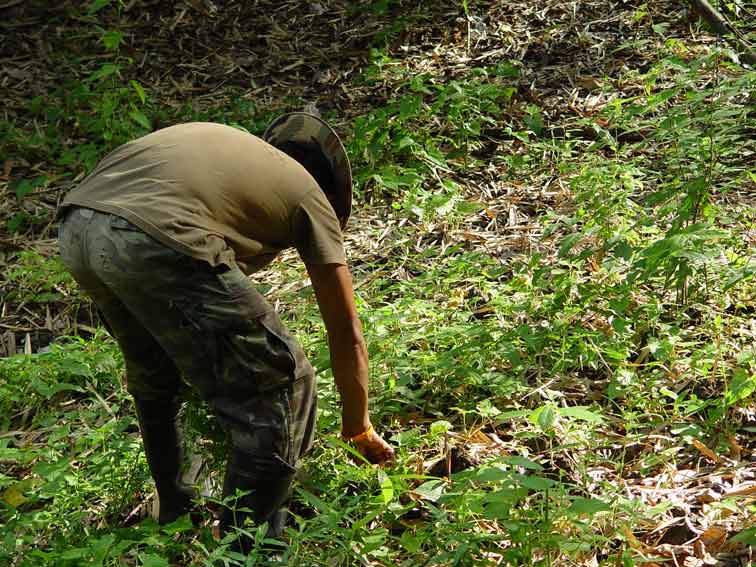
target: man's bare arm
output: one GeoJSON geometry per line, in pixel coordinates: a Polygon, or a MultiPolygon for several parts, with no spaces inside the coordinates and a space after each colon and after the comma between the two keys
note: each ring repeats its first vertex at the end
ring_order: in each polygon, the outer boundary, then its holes
{"type": "MultiPolygon", "coordinates": [[[[347,266],[336,264],[319,265],[307,264],[307,268],[316,296],[321,314],[327,330],[331,361],[334,378],[342,400],[342,434],[347,437],[353,437],[367,431],[371,426],[368,411],[368,358],[361,325],[354,301],[354,295],[351,276],[347,266]]],[[[357,444],[360,452],[373,462],[383,462],[393,456],[393,451],[378,435],[374,434],[357,444]]]]}

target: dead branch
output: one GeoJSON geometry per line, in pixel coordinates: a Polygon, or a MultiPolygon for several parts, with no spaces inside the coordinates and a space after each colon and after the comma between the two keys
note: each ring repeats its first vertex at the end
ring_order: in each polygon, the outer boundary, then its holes
{"type": "Polygon", "coordinates": [[[706,0],[690,0],[694,9],[712,28],[718,34],[724,36],[730,36],[740,49],[741,53],[739,55],[742,62],[750,66],[756,66],[756,53],[738,37],[734,29],[731,28],[726,18],[721,14],[706,0]]]}

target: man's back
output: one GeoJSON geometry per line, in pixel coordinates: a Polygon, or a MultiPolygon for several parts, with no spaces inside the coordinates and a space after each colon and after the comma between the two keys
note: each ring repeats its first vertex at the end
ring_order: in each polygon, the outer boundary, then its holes
{"type": "Polygon", "coordinates": [[[123,217],[167,246],[213,265],[239,263],[248,272],[258,269],[274,258],[281,249],[295,246],[306,261],[317,263],[345,263],[339,224],[331,206],[313,178],[299,163],[259,138],[232,127],[210,123],[189,123],[163,129],[119,147],[105,158],[77,189],[68,194],[63,204],[84,206],[123,217]]]}

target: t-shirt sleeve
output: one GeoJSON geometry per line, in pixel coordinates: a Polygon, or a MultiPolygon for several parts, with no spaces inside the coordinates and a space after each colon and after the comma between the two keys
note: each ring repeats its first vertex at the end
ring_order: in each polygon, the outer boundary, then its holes
{"type": "Polygon", "coordinates": [[[293,243],[303,261],[312,264],[339,264],[346,265],[346,259],[339,221],[332,207],[323,192],[318,189],[312,191],[304,198],[295,211],[292,217],[292,228],[293,243]]]}

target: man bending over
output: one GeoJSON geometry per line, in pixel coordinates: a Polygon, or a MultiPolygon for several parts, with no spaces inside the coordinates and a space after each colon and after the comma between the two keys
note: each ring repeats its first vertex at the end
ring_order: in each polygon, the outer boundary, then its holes
{"type": "MultiPolygon", "coordinates": [[[[168,523],[189,510],[194,492],[180,483],[181,455],[176,423],[182,379],[188,381],[210,405],[231,439],[232,448],[224,476],[223,497],[248,492],[235,506],[222,509],[221,531],[243,524],[248,515],[257,523],[269,522],[269,537],[276,537],[283,529],[296,462],[312,445],[316,421],[315,375],[299,344],[286,329],[272,307],[246,277],[265,266],[283,249],[295,247],[306,265],[328,335],[333,374],[342,400],[342,432],[370,462],[381,464],[393,457],[393,450],[372,428],[368,413],[368,361],[341,236],[351,210],[351,172],[346,152],[332,128],[320,118],[304,113],[291,113],[274,120],[262,139],[228,126],[210,123],[188,123],[163,129],[121,146],[107,156],[64,201],[60,240],[61,257],[79,284],[94,300],[125,356],[127,389],[134,399],[147,459],[160,499],[159,522],[168,523]]],[[[243,537],[235,543],[238,550],[247,552],[252,543],[243,537]]]]}

